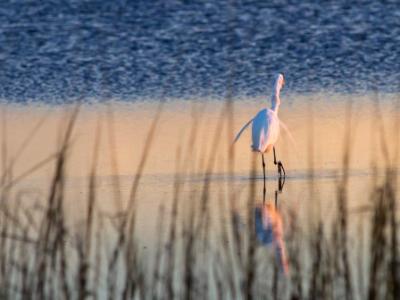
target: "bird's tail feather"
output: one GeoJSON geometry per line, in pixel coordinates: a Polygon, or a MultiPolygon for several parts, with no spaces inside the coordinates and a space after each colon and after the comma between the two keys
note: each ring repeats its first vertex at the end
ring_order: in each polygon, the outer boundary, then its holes
{"type": "Polygon", "coordinates": [[[253,119],[252,119],[246,123],[241,129],[236,136],[233,142],[233,144],[238,140],[245,129],[252,123],[253,119]]]}
{"type": "Polygon", "coordinates": [[[280,120],[279,119],[280,126],[284,129],[285,133],[287,133],[290,140],[290,141],[295,148],[297,148],[297,146],[295,141],[293,137],[285,123],[280,120]]]}

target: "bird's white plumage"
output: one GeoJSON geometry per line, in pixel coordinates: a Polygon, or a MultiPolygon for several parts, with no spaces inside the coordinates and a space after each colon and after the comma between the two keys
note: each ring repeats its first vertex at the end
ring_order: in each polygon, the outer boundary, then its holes
{"type": "Polygon", "coordinates": [[[280,104],[280,91],[284,84],[284,79],[282,74],[278,74],[275,81],[274,88],[272,95],[272,105],[271,109],[266,108],[258,112],[256,116],[243,126],[235,138],[235,142],[237,141],[244,130],[252,123],[252,143],[251,147],[253,151],[259,152],[263,153],[268,152],[272,149],[277,140],[279,136],[280,128],[280,122],[278,116],[278,112],[280,104]]]}
{"type": "Polygon", "coordinates": [[[238,140],[245,129],[252,123],[253,119],[252,119],[246,123],[237,134],[234,140],[234,143],[238,140]]]}
{"type": "Polygon", "coordinates": [[[257,114],[253,120],[252,125],[252,143],[251,147],[253,151],[262,152],[269,152],[278,139],[280,129],[279,126],[279,120],[276,112],[270,109],[263,109],[257,114]]]}

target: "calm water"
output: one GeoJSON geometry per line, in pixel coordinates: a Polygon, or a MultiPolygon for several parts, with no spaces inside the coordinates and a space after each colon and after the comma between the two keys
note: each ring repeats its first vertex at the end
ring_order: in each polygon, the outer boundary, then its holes
{"type": "MultiPolygon", "coordinates": [[[[271,153],[266,155],[267,171],[267,190],[264,202],[262,172],[260,155],[250,152],[250,133],[246,131],[235,146],[235,159],[230,160],[228,155],[232,140],[228,138],[227,126],[219,129],[219,122],[228,123],[221,116],[224,101],[170,101],[165,105],[135,198],[136,204],[135,236],[139,260],[150,280],[158,258],[167,259],[169,240],[169,226],[175,221],[178,225],[175,260],[177,277],[183,276],[184,259],[186,251],[184,242],[185,230],[192,220],[200,223],[205,191],[207,196],[207,223],[203,226],[210,231],[205,251],[201,234],[194,237],[196,262],[192,264],[195,278],[212,278],[211,266],[224,267],[228,258],[227,247],[233,247],[235,240],[224,237],[224,230],[236,230],[243,248],[252,231],[256,236],[257,285],[265,293],[272,291],[264,285],[274,282],[274,261],[280,266],[279,282],[281,294],[289,293],[290,277],[284,274],[296,274],[296,266],[291,259],[298,259],[307,271],[315,256],[312,244],[314,226],[322,219],[326,239],[333,242],[325,249],[336,249],[335,239],[330,239],[330,234],[338,220],[338,185],[342,177],[342,163],[347,126],[346,111],[348,96],[339,95],[331,96],[314,94],[310,96],[284,97],[279,116],[288,126],[293,136],[294,145],[283,132],[276,146],[278,158],[284,163],[287,175],[283,191],[279,193],[277,174],[271,153]],[[173,200],[179,198],[178,215],[172,215],[173,200]],[[209,186],[205,189],[205,174],[210,174],[209,186]],[[255,176],[251,175],[252,159],[255,159],[255,176]],[[256,226],[252,226],[249,216],[254,219],[256,226]],[[215,154],[214,165],[209,166],[215,154]],[[216,137],[219,143],[213,147],[216,137]]],[[[65,170],[66,180],[63,206],[64,220],[69,233],[65,238],[67,249],[72,253],[67,262],[72,273],[77,271],[77,246],[82,239],[87,221],[89,194],[89,175],[93,164],[96,132],[99,132],[98,159],[96,163],[95,210],[96,245],[93,250],[103,257],[100,264],[92,260],[93,271],[100,267],[100,285],[94,285],[102,300],[107,297],[108,263],[117,238],[115,223],[128,206],[132,184],[141,161],[147,135],[158,104],[154,101],[130,103],[114,103],[112,120],[106,105],[83,105],[73,132],[65,170]]],[[[349,260],[352,265],[354,287],[358,288],[360,278],[366,282],[371,237],[370,223],[374,215],[374,204],[371,200],[373,188],[384,180],[381,171],[376,177],[370,166],[376,166],[379,172],[387,165],[384,148],[381,143],[385,140],[390,162],[394,162],[398,132],[399,111],[393,108],[393,101],[382,97],[381,114],[385,118],[379,119],[373,96],[351,97],[355,103],[371,103],[355,107],[352,116],[351,156],[347,192],[348,221],[347,225],[349,260]],[[382,133],[380,125],[387,130],[382,133]]],[[[65,106],[31,105],[13,105],[1,106],[2,117],[3,163],[11,164],[15,160],[8,180],[18,180],[11,190],[7,191],[7,204],[20,207],[15,212],[26,223],[25,213],[36,216],[39,223],[44,214],[55,168],[54,160],[42,163],[57,150],[61,130],[65,128],[65,106]]],[[[267,106],[264,99],[247,99],[234,104],[234,126],[235,131],[261,108],[267,106]]],[[[121,257],[121,265],[115,278],[119,285],[123,284],[126,269],[121,257]]],[[[36,225],[27,230],[32,240],[38,236],[36,225]]],[[[236,280],[241,278],[241,273],[228,273],[236,280]]],[[[210,298],[216,298],[214,288],[209,289],[210,298]]],[[[26,253],[34,254],[35,248],[29,248],[26,253]]],[[[176,289],[185,286],[180,281],[176,289]]],[[[21,228],[9,226],[17,232],[21,228]]],[[[308,278],[304,272],[304,283],[308,278]]]]}
{"type": "MultiPolygon", "coordinates": [[[[210,206],[218,221],[219,195],[229,196],[228,190],[235,190],[241,212],[245,209],[251,183],[256,182],[256,203],[262,203],[262,178],[261,157],[250,150],[250,130],[246,131],[235,145],[235,160],[230,162],[227,151],[231,146],[226,125],[222,130],[218,129],[223,102],[203,101],[199,104],[185,101],[169,102],[165,107],[151,147],[148,152],[143,178],[138,191],[139,227],[147,245],[154,243],[159,208],[162,204],[168,212],[170,208],[177,174],[181,174],[184,185],[181,198],[187,200],[183,203],[195,203],[192,194],[200,195],[203,189],[205,173],[211,173],[210,206]],[[251,175],[252,158],[256,159],[256,180],[251,175]],[[209,161],[214,154],[216,158],[212,168],[208,170],[209,161]],[[228,174],[229,166],[234,166],[232,181],[228,174]],[[213,147],[215,136],[219,141],[215,149],[213,147]]],[[[337,201],[337,184],[341,178],[345,137],[348,130],[346,123],[346,107],[342,104],[349,98],[337,96],[332,98],[314,97],[285,98],[280,111],[280,117],[287,125],[292,135],[293,140],[283,131],[276,146],[278,159],[284,163],[287,174],[284,192],[280,194],[283,209],[289,208],[297,211],[300,220],[306,220],[310,213],[308,209],[317,203],[321,203],[321,214],[328,218],[333,216],[333,208],[337,201]],[[310,168],[313,169],[315,189],[310,191],[310,168]],[[312,110],[307,103],[313,101],[312,110]]],[[[67,204],[72,223],[82,219],[86,210],[88,186],[88,174],[92,167],[96,130],[100,120],[99,157],[96,164],[96,173],[98,177],[98,204],[101,211],[110,214],[121,209],[115,199],[116,179],[120,180],[123,208],[128,200],[133,179],[142,158],[142,152],[157,105],[154,101],[133,103],[114,104],[113,120],[109,119],[107,108],[100,106],[83,106],[77,121],[73,135],[73,146],[69,154],[66,173],[68,177],[67,204]],[[113,164],[114,159],[117,164],[117,170],[113,164]]],[[[373,179],[371,165],[381,170],[386,166],[385,156],[380,145],[382,139],[387,141],[388,153],[392,163],[396,154],[396,145],[393,139],[399,114],[388,99],[382,107],[382,113],[385,117],[382,124],[387,130],[382,137],[378,129],[371,135],[371,128],[375,128],[377,120],[374,104],[354,108],[352,119],[349,173],[351,179],[348,192],[350,209],[356,209],[369,204],[369,197],[360,197],[361,192],[368,190],[373,179]]],[[[65,116],[64,107],[9,106],[6,113],[7,132],[3,135],[7,141],[7,160],[18,157],[13,167],[13,177],[17,178],[54,153],[65,116]],[[29,146],[20,151],[27,141],[29,146]]],[[[53,176],[54,163],[50,161],[19,181],[20,186],[15,188],[16,192],[27,189],[37,191],[44,199],[53,176]]],[[[255,99],[235,103],[234,126],[235,132],[253,115],[267,104],[263,101],[255,99]]],[[[267,188],[267,200],[273,201],[277,178],[277,170],[273,163],[273,156],[270,152],[266,157],[268,183],[267,188]]],[[[353,98],[355,103],[371,103],[368,97],[353,98]]],[[[305,227],[308,222],[301,222],[305,227]]]]}
{"type": "Polygon", "coordinates": [[[136,99],[156,99],[163,95],[176,98],[207,96],[219,97],[225,95],[228,87],[232,84],[234,94],[242,96],[265,94],[274,73],[281,71],[286,74],[289,92],[330,91],[363,92],[376,88],[380,91],[399,91],[400,5],[399,1],[363,1],[353,5],[344,0],[332,2],[324,1],[265,1],[109,1],[41,1],[9,0],[0,3],[0,98],[13,102],[42,101],[53,103],[67,102],[79,97],[100,101],[105,98],[136,99]]]}

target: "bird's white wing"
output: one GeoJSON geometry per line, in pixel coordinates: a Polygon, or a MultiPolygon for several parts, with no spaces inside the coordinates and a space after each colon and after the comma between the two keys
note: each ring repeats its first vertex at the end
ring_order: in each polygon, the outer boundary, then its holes
{"type": "Polygon", "coordinates": [[[253,151],[265,152],[267,148],[275,143],[278,137],[279,133],[279,120],[274,112],[268,109],[263,109],[257,114],[253,120],[252,131],[252,143],[251,147],[253,151]]]}
{"type": "Polygon", "coordinates": [[[238,133],[235,138],[233,143],[235,143],[239,138],[245,129],[252,123],[253,119],[252,119],[244,125],[238,133]]]}

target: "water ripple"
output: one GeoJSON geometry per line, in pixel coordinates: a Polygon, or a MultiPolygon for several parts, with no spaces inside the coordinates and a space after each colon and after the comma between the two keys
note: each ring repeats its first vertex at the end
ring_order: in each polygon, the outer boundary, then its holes
{"type": "Polygon", "coordinates": [[[399,92],[400,6],[399,1],[383,1],[379,2],[359,1],[355,6],[344,0],[332,2],[328,1],[248,1],[213,1],[99,1],[36,1],[8,0],[0,3],[0,97],[7,100],[22,102],[32,101],[65,102],[80,96],[102,99],[111,97],[132,100],[141,98],[154,99],[164,96],[181,98],[203,96],[224,97],[231,81],[234,95],[255,96],[268,92],[272,75],[279,70],[285,72],[290,90],[298,92],[330,91],[361,92],[376,89],[386,92],[399,92]]]}

